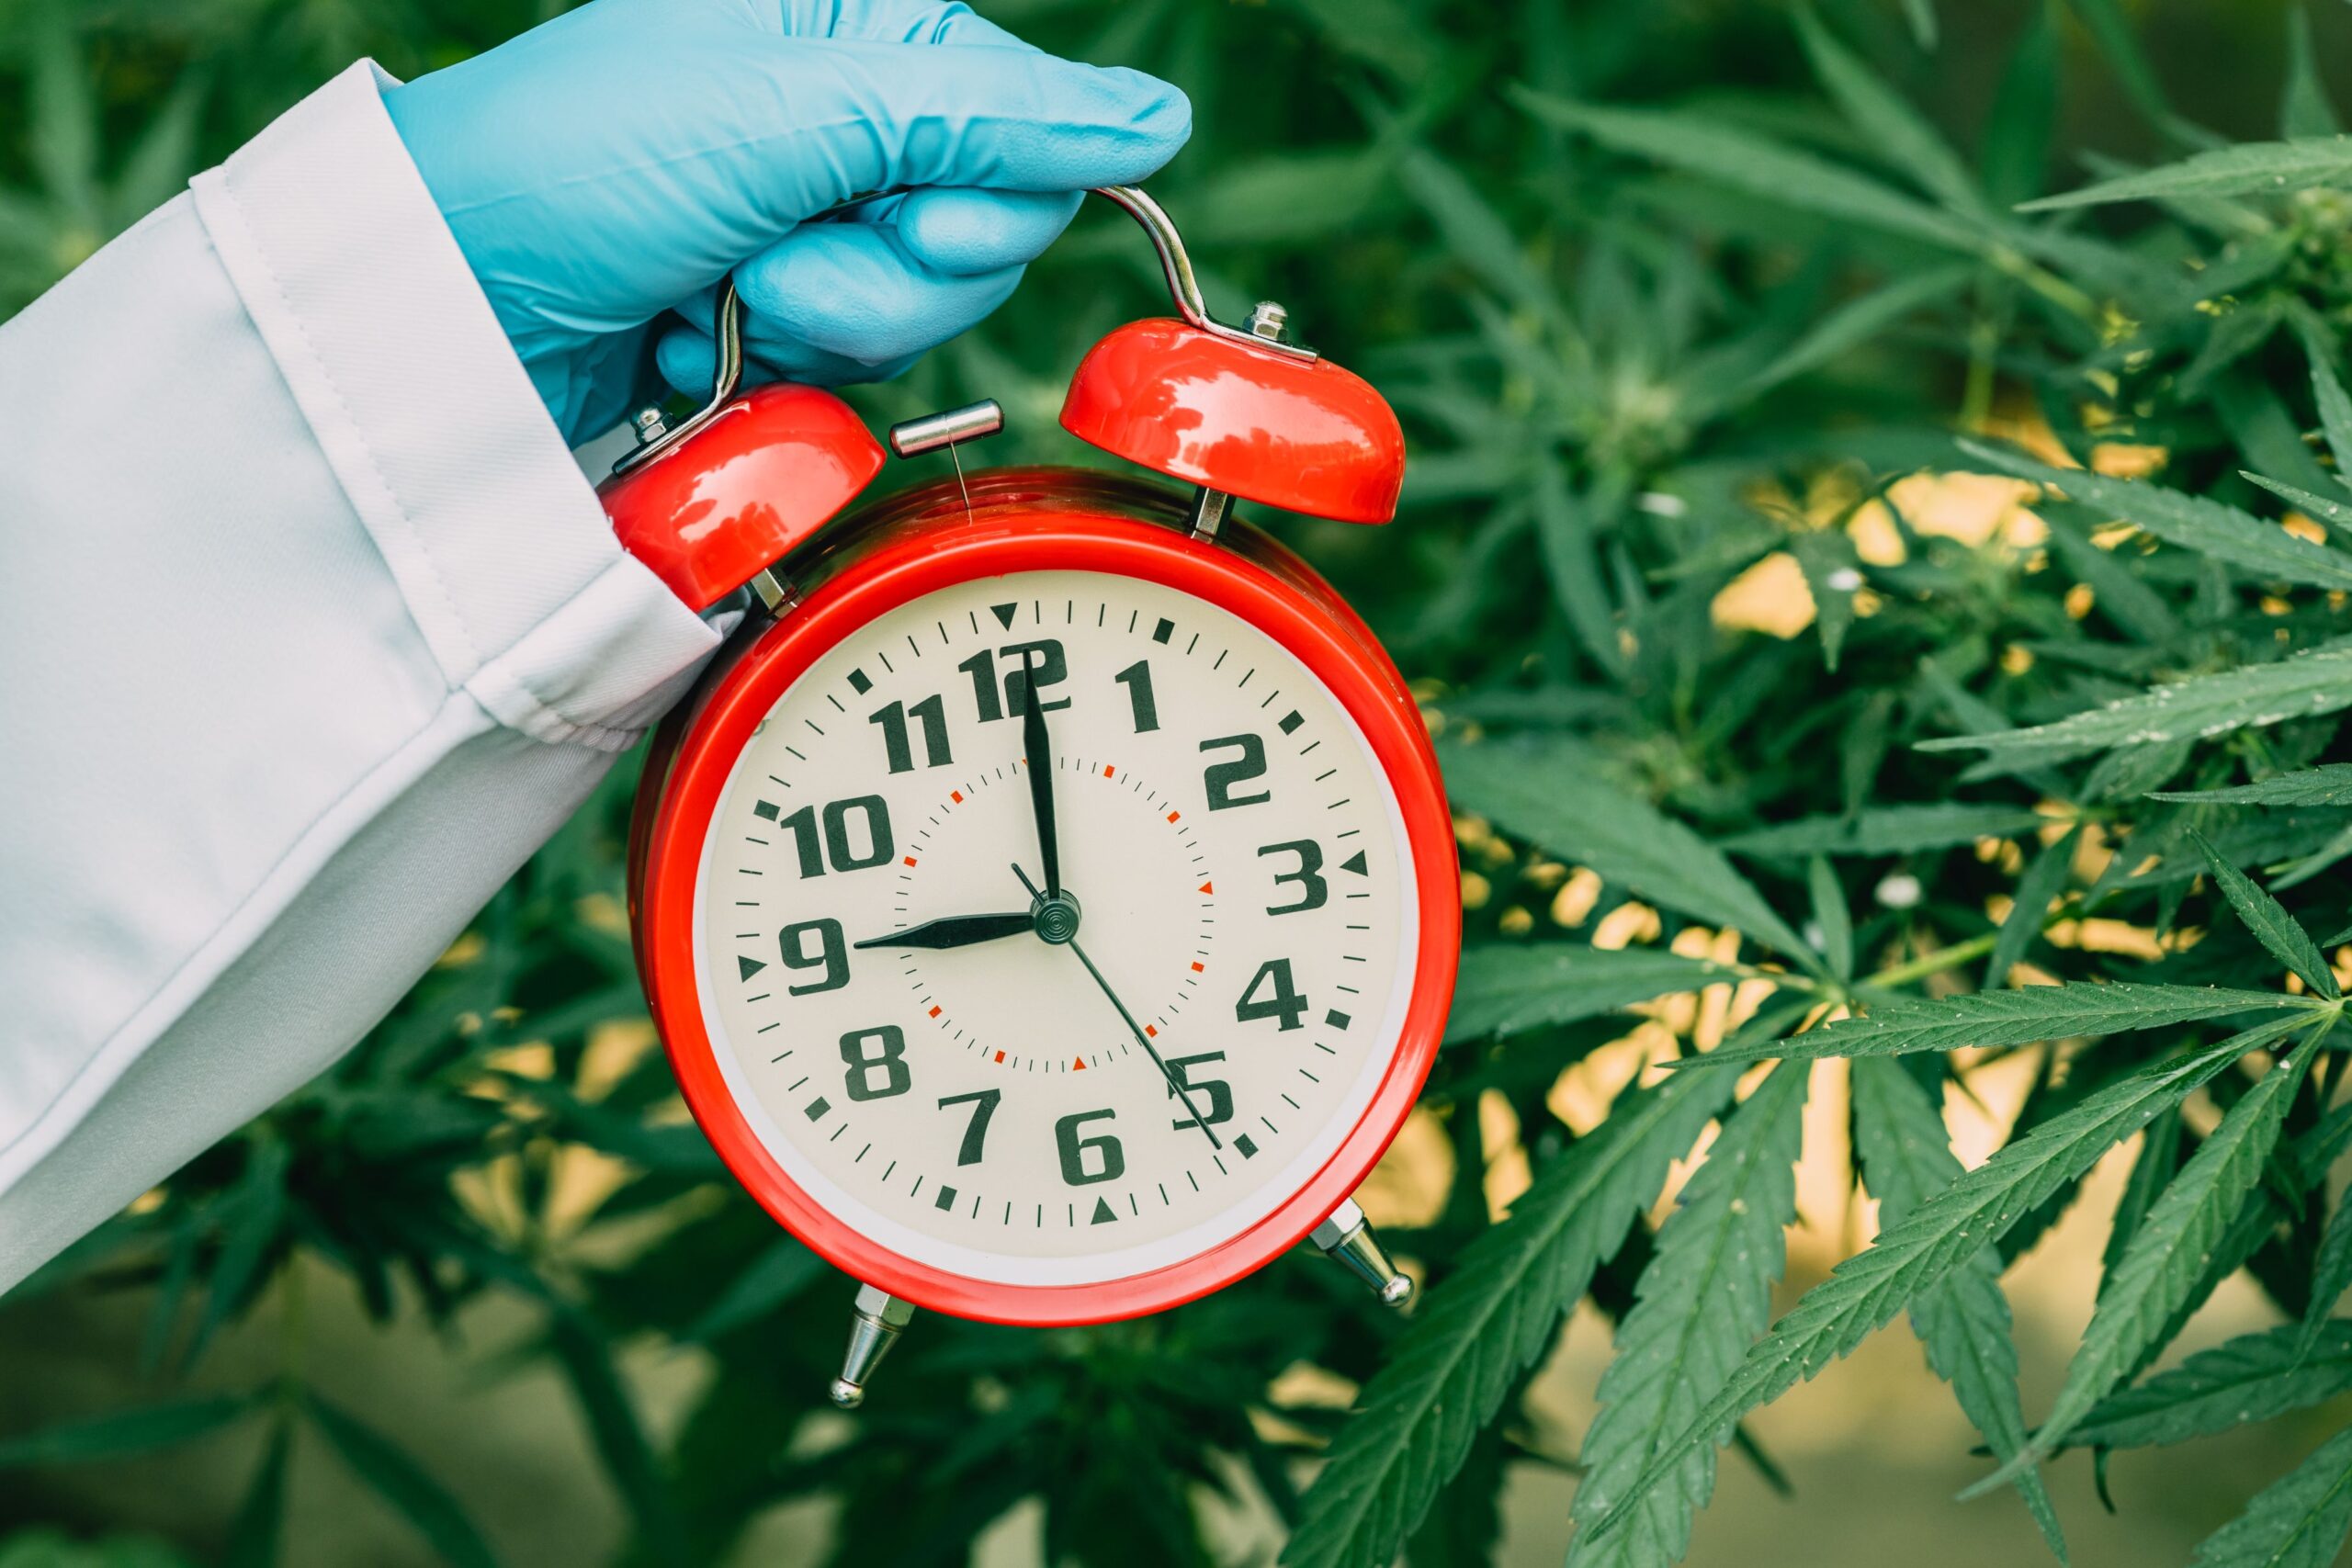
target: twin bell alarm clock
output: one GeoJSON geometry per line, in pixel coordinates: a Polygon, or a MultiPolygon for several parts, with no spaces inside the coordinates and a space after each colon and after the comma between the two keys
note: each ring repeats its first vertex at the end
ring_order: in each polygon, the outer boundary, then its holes
{"type": "Polygon", "coordinates": [[[1160,479],[1042,467],[965,470],[956,446],[1001,426],[992,401],[908,422],[888,432],[900,458],[946,449],[956,477],[848,510],[886,462],[883,446],[828,391],[779,383],[741,391],[740,310],[730,284],[720,292],[718,381],[707,405],[671,427],[652,410],[600,495],[623,545],[698,610],[742,595],[751,611],[703,682],[658,732],[632,825],[628,886],[637,956],[653,1017],[688,1106],[735,1178],[784,1227],[862,1284],[834,1402],[850,1407],[917,1307],[1005,1325],[1077,1325],[1151,1314],[1219,1289],[1309,1237],[1396,1305],[1411,1294],[1350,1196],[1397,1132],[1438,1051],[1461,948],[1458,866],[1439,773],[1415,701],[1365,623],[1302,560],[1234,514],[1244,504],[1373,525],[1393,517],[1405,460],[1396,417],[1368,383],[1291,341],[1282,308],[1260,303],[1238,329],[1209,317],[1176,230],[1141,190],[1104,188],[1156,243],[1178,315],[1118,327],[1079,364],[1060,417],[1069,432],[1160,479]]]}

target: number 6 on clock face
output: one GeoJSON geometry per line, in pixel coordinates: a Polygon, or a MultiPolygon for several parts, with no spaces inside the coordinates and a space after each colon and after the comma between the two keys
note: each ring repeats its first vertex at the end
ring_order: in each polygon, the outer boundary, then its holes
{"type": "Polygon", "coordinates": [[[861,1279],[922,1303],[1011,1322],[1072,1322],[1153,1310],[1224,1281],[1292,1246],[1360,1180],[1409,1104],[1441,1028],[1459,928],[1450,830],[1416,713],[1391,669],[1295,564],[1261,544],[1188,551],[1114,510],[1000,537],[919,517],[900,524],[713,682],[670,772],[645,912],[659,1019],[697,1115],[757,1196],[803,1236],[861,1279]],[[1043,833],[1057,840],[1062,899],[1049,901],[1043,833]]]}

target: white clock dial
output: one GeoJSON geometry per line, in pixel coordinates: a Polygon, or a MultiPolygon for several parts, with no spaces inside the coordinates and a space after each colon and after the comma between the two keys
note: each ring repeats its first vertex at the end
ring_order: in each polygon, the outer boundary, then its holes
{"type": "Polygon", "coordinates": [[[1247,621],[1192,595],[1134,579],[1076,570],[978,579],[883,615],[818,659],[778,701],[731,771],[702,852],[694,931],[705,1019],[722,1075],[758,1137],[806,1192],[843,1224],[908,1258],[977,1280],[1046,1286],[1116,1280],[1196,1256],[1263,1218],[1306,1184],[1364,1113],[1397,1045],[1419,935],[1409,850],[1393,793],[1355,723],[1301,661],[1247,621]],[[1050,765],[1063,886],[1079,911],[1074,942],[1050,942],[1034,930],[1029,890],[1046,880],[1026,768],[1050,765]],[[1024,753],[1023,666],[1035,664],[1051,758],[1024,753]],[[949,947],[917,946],[950,917],[1023,917],[945,934],[988,938],[949,947]]]}

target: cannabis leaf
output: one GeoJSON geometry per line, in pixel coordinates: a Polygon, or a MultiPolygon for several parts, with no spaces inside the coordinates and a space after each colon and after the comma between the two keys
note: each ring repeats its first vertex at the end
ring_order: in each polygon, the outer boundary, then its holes
{"type": "Polygon", "coordinates": [[[1810,956],[1810,950],[1721,854],[1686,827],[1591,775],[1587,750],[1571,743],[1497,741],[1446,749],[1442,755],[1449,789],[1455,803],[1649,899],[1745,931],[1792,956],[1810,956]]]}
{"type": "Polygon", "coordinates": [[[2165,541],[2232,563],[2255,575],[2329,589],[2352,588],[2352,557],[2288,534],[2283,528],[2223,503],[2138,481],[2115,479],[2081,469],[2060,468],[1964,439],[1958,444],[1970,456],[1997,470],[2033,480],[2128,522],[2165,541]]]}
{"type": "Polygon", "coordinates": [[[2259,1010],[2288,1009],[2309,1010],[2324,1005],[2313,999],[2270,992],[2134,983],[2077,984],[1962,994],[1931,1003],[1894,999],[1878,1005],[1869,1016],[1840,1020],[1791,1039],[1730,1043],[1711,1053],[1673,1064],[1683,1071],[1779,1058],[1883,1055],[2029,1044],[2043,1041],[2137,1031],[2259,1010]]]}
{"type": "Polygon", "coordinates": [[[1908,1220],[1885,1231],[1798,1302],[1748,1353],[1717,1396],[1675,1437],[1663,1444],[1625,1497],[1592,1526],[1597,1534],[1614,1529],[1634,1503],[1677,1467],[1684,1457],[1758,1405],[1845,1354],[1918,1295],[1942,1281],[2029,1213],[2089,1169],[2109,1149],[2248,1052],[2267,1046],[2303,1022],[2297,1017],[2272,1021],[2132,1073],[2008,1145],[1924,1202],[1908,1220]]]}
{"type": "Polygon", "coordinates": [[[1849,816],[1822,816],[1750,830],[1716,840],[1717,848],[1747,855],[1806,855],[1814,853],[1882,855],[1947,847],[1987,838],[2009,838],[2035,831],[2050,820],[2032,811],[2010,806],[1991,806],[1962,802],[1941,802],[1919,805],[1868,808],[1849,816]]]}
{"type": "Polygon", "coordinates": [[[2271,663],[2245,666],[2163,686],[2044,725],[1994,733],[1945,737],[1919,742],[1921,751],[1982,750],[2002,767],[2062,761],[2120,744],[2215,737],[2236,729],[2267,727],[2352,706],[2352,642],[2337,641],[2271,663]]]}
{"type": "Polygon", "coordinates": [[[2315,186],[2352,183],[2352,138],[2334,137],[2244,144],[2203,152],[2172,164],[2134,174],[2021,204],[2019,211],[2047,210],[2114,202],[2183,197],[2222,197],[2252,194],[2285,195],[2315,186]]]}
{"type": "Polygon", "coordinates": [[[1994,989],[2006,985],[2011,969],[2023,959],[2035,939],[2041,935],[2048,910],[2064,885],[2084,830],[2079,822],[2059,839],[2042,848],[2018,883],[2012,907],[2001,924],[1985,970],[1985,985],[1994,989]]]}
{"type": "MultiPolygon", "coordinates": [[[[1950,1384],[1960,1405],[1999,1459],[2022,1451],[2029,1438],[2018,1388],[2018,1362],[2010,1309],[2000,1285],[2002,1263],[1998,1248],[1987,1244],[1958,1267],[1943,1284],[1922,1292],[1911,1303],[1909,1319],[1933,1370],[1950,1384]]],[[[1850,1078],[1854,1134],[1864,1179],[1879,1202],[1883,1227],[1900,1225],[1935,1195],[1961,1178],[1964,1169],[1951,1151],[1939,1110],[1903,1064],[1867,1057],[1854,1063],[1850,1078]]],[[[2018,1492],[2053,1553],[2063,1562],[2068,1559],[2056,1513],[2040,1474],[2030,1471],[2018,1477],[2018,1492]]]]}
{"type": "Polygon", "coordinates": [[[2352,763],[2333,763],[2279,774],[2247,784],[2191,791],[2154,793],[2149,798],[2168,802],[2244,805],[2312,806],[2352,805],[2352,763]]]}
{"type": "Polygon", "coordinates": [[[2352,1518],[2352,1427],[2338,1432],[2289,1474],[2256,1495],[2243,1513],[2199,1546],[2190,1568],[2328,1568],[2339,1553],[2352,1518]]]}
{"type": "Polygon", "coordinates": [[[2300,1326],[2290,1325],[2243,1335],[2199,1352],[2135,1385],[2114,1393],[2094,1406],[2061,1446],[2123,1449],[2174,1444],[2321,1404],[2352,1389],[2352,1321],[2327,1320],[2306,1352],[2300,1326]]]}
{"type": "Polygon", "coordinates": [[[2267,951],[2314,992],[2333,1001],[2341,994],[2334,975],[2309,934],[2271,896],[2218,853],[2206,837],[2191,829],[2188,835],[2207,859],[2219,887],[2248,930],[2267,951]]]}
{"type": "MultiPolygon", "coordinates": [[[[1712,1395],[1770,1317],[1771,1287],[1784,1266],[1783,1228],[1794,1215],[1793,1164],[1799,1153],[1807,1070],[1802,1064],[1775,1068],[1724,1124],[1657,1237],[1656,1255],[1639,1280],[1636,1303],[1618,1325],[1613,1356],[1599,1384],[1600,1411],[1585,1434],[1579,1455],[1585,1472],[1570,1507],[1579,1527],[1597,1517],[1641,1471],[1659,1441],[1678,1431],[1712,1395]]],[[[1702,1448],[1690,1450],[1677,1472],[1644,1495],[1626,1529],[1595,1543],[1579,1529],[1567,1551],[1567,1568],[1629,1568],[1679,1560],[1688,1545],[1692,1516],[1710,1498],[1715,1479],[1715,1454],[1702,1448]]]]}
{"type": "Polygon", "coordinates": [[[1559,1316],[1585,1292],[1597,1267],[1614,1255],[1638,1214],[1654,1200],[1668,1171],[1730,1098],[1731,1075],[1678,1076],[1621,1096],[1605,1121],[1540,1174],[1502,1222],[1464,1252],[1455,1273],[1434,1289],[1362,1394],[1357,1414],[1340,1428],[1325,1468],[1303,1497],[1299,1524],[1281,1560],[1294,1568],[1367,1568],[1390,1562],[1519,1373],[1547,1352],[1559,1316]]]}
{"type": "Polygon", "coordinates": [[[2307,1049],[2277,1064],[2226,1114],[2156,1200],[2109,1279],[2051,1411],[2027,1448],[1970,1490],[1971,1495],[2008,1481],[2054,1451],[2068,1433],[2103,1397],[2134,1371],[2174,1313],[2199,1283],[2214,1247],[2253,1190],[2278,1140],[2287,1110],[2317,1053],[2307,1049]]]}
{"type": "Polygon", "coordinates": [[[1688,991],[1741,977],[1740,969],[1656,949],[1600,949],[1560,942],[1538,945],[1476,945],[1464,951],[1446,1035],[1448,1043],[1501,1035],[1589,1018],[1673,992],[1688,991]]]}

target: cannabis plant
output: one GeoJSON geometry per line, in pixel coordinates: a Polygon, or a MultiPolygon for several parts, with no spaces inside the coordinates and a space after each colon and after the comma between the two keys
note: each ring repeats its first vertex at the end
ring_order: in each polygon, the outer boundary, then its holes
{"type": "MultiPolygon", "coordinates": [[[[1881,1330],[1910,1333],[1982,1441],[1981,1507],[2020,1506],[2064,1560],[2047,1470],[2275,1419],[2352,1391],[2352,1223],[2329,1194],[2352,1124],[2339,1100],[2352,866],[2352,161],[2297,18],[2272,140],[2232,141],[2183,115],[2114,0],[2040,1],[1938,17],[1931,7],[1312,1],[1232,9],[1139,3],[991,7],[1051,48],[1157,69],[1193,93],[1201,139],[1157,187],[1204,254],[1214,303],[1280,292],[1316,343],[1370,373],[1405,414],[1413,445],[1408,514],[1387,536],[1294,525],[1421,683],[1457,811],[1471,929],[1459,998],[1415,1128],[1452,1154],[1445,1190],[1385,1235],[1428,1285],[1402,1324],[1303,1258],[1158,1320],[1043,1334],[927,1320],[854,1425],[823,1411],[847,1286],[729,1186],[648,1043],[616,895],[624,775],[510,886],[416,993],[340,1067],[209,1154],[27,1289],[150,1292],[150,1365],[187,1366],[229,1321],[332,1269],[378,1313],[447,1318],[485,1293],[532,1303],[540,1331],[507,1359],[559,1366],[630,1521],[630,1562],[713,1562],[781,1500],[834,1499],[833,1561],[946,1563],[1027,1497],[1053,1562],[1204,1562],[1211,1502],[1271,1509],[1293,1568],[1487,1561],[1513,1467],[1574,1464],[1573,1568],[1679,1561],[1724,1449],[1770,1469],[1746,1418],[1881,1330]],[[2076,1205],[2094,1165],[2128,1152],[2094,1313],[2051,1400],[2022,1400],[2004,1273],[2076,1205]],[[1774,1319],[1810,1096],[1838,1089],[1876,1235],[1774,1319]],[[1526,1396],[1568,1313],[1588,1299],[1614,1327],[1594,1419],[1551,1431],[1526,1396]],[[674,1428],[650,1429],[613,1351],[649,1342],[701,1358],[710,1373],[674,1428]],[[2245,1274],[2276,1322],[2182,1359],[2165,1353],[2224,1280],[2245,1274]],[[2031,1082],[1994,1151],[1964,1168],[1945,1114],[1986,1077],[2031,1082]],[[1938,85],[1959,49],[1999,56],[1984,107],[1938,85]],[[2059,104],[2089,94],[2126,107],[2061,147],[2059,104]],[[1498,1214],[1487,1181],[1508,1153],[1527,1174],[1498,1214]]],[[[266,1386],[96,1413],[0,1444],[0,1463],[53,1464],[257,1428],[266,1435],[228,1560],[271,1560],[295,1430],[312,1429],[451,1562],[495,1558],[435,1469],[315,1387],[297,1352],[266,1386]]],[[[1074,457],[1045,431],[1078,349],[1151,299],[1128,235],[1081,226],[991,325],[866,400],[877,419],[995,395],[1013,415],[1004,457],[1074,457]]],[[[215,72],[162,110],[121,179],[141,196],[190,125],[224,142],[279,91],[195,11],[142,29],[107,11],[28,52],[38,110],[140,135],[123,83],[215,72]]],[[[2352,1430],[2278,1475],[2198,1551],[2206,1566],[2330,1562],[2352,1524],[2352,1430]]],[[[0,207],[10,277],[73,249],[35,222],[113,223],[91,132],[9,168],[34,183],[0,207]]],[[[461,53],[484,21],[255,2],[281,54],[316,16],[399,64],[461,53]]]]}

